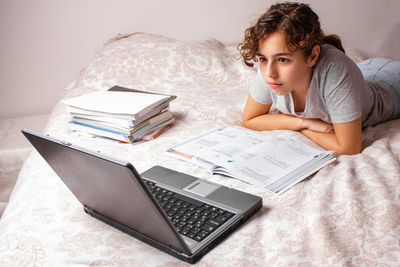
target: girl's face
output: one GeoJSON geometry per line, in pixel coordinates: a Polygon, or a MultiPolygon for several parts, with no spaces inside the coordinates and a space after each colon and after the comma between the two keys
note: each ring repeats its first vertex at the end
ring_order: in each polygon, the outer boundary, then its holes
{"type": "Polygon", "coordinates": [[[285,37],[281,32],[274,32],[263,39],[260,43],[258,53],[257,55],[261,72],[265,81],[275,95],[285,95],[293,91],[296,92],[307,92],[311,80],[312,72],[312,67],[315,63],[318,55],[313,60],[313,54],[307,59],[302,51],[298,49],[294,52],[288,50],[285,37]]]}

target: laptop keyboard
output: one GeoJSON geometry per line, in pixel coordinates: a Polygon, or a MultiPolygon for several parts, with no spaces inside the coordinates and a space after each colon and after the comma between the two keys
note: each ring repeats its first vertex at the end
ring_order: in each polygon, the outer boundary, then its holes
{"type": "Polygon", "coordinates": [[[219,208],[176,193],[157,186],[152,181],[145,181],[153,194],[179,233],[199,242],[201,241],[213,232],[220,226],[234,215],[234,213],[219,208]]]}

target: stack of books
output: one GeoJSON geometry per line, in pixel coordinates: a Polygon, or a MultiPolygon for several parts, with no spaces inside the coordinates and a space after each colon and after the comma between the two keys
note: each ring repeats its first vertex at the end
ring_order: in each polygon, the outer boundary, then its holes
{"type": "Polygon", "coordinates": [[[105,91],[96,92],[65,100],[63,102],[68,105],[67,109],[72,117],[69,123],[71,129],[76,132],[102,137],[124,142],[131,143],[157,135],[175,121],[174,116],[169,110],[169,103],[176,98],[176,96],[156,94],[117,86],[105,91]]]}

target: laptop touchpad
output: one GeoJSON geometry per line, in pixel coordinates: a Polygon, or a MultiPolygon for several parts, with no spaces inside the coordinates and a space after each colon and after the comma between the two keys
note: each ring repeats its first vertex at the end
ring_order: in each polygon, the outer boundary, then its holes
{"type": "Polygon", "coordinates": [[[199,180],[196,180],[184,188],[183,189],[183,190],[199,195],[203,197],[207,197],[210,194],[214,192],[219,188],[222,186],[220,185],[203,181],[199,180]]]}

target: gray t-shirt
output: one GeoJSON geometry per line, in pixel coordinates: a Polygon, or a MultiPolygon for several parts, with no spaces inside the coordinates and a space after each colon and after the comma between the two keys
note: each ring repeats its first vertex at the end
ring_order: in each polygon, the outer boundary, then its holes
{"type": "Polygon", "coordinates": [[[390,119],[394,105],[391,93],[383,84],[373,81],[364,79],[360,70],[354,62],[343,53],[334,47],[326,44],[321,47],[321,51],[318,59],[316,63],[313,67],[313,74],[307,94],[306,105],[303,113],[295,113],[293,101],[291,94],[280,96],[274,94],[265,82],[259,68],[250,93],[253,99],[259,103],[268,105],[273,104],[276,109],[282,113],[307,118],[317,118],[330,123],[346,123],[362,117],[362,126],[364,127],[373,125],[390,119]]]}

